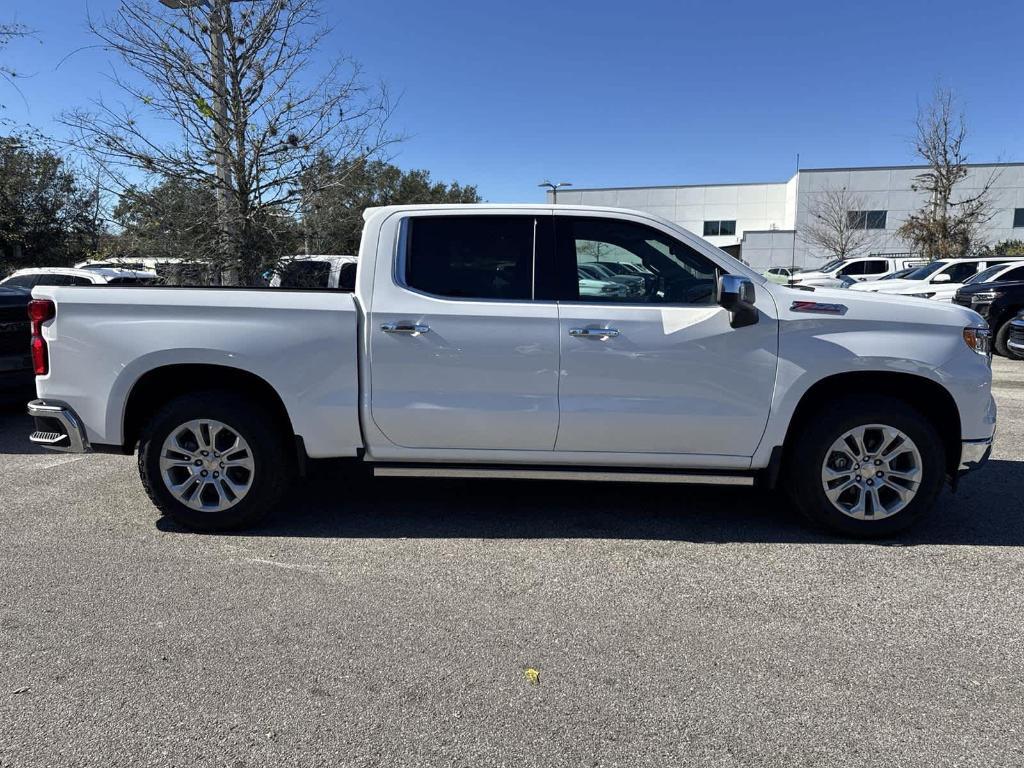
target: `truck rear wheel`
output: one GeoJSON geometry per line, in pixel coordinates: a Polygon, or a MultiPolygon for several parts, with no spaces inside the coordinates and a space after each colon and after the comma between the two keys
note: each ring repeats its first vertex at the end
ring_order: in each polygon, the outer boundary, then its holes
{"type": "Polygon", "coordinates": [[[222,392],[211,391],[183,395],[169,402],[154,415],[142,430],[138,459],[140,475],[148,496],[162,512],[184,526],[201,531],[231,530],[251,526],[265,516],[282,497],[292,474],[283,436],[273,428],[273,420],[256,404],[222,392]]]}
{"type": "Polygon", "coordinates": [[[931,509],[941,488],[945,472],[943,443],[936,429],[921,413],[899,399],[877,396],[850,396],[830,403],[802,424],[787,465],[788,486],[791,498],[801,513],[812,522],[843,534],[860,538],[885,537],[911,526],[931,509]]]}

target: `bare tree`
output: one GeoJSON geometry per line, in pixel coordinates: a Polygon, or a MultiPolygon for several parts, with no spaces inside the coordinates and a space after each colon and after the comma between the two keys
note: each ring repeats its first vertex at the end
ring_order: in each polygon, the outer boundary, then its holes
{"type": "MultiPolygon", "coordinates": [[[[21,24],[17,23],[2,23],[0,26],[0,49],[2,49],[14,40],[21,38],[29,37],[33,35],[33,31],[21,24]]],[[[7,64],[0,62],[0,78],[13,87],[18,90],[15,80],[22,75],[13,67],[7,64]]]]}
{"type": "Polygon", "coordinates": [[[92,109],[67,112],[62,118],[74,135],[73,143],[107,171],[116,185],[140,194],[135,175],[140,168],[151,178],[208,188],[218,201],[219,242],[211,245],[210,261],[237,271],[240,281],[253,283],[273,258],[262,247],[267,222],[275,216],[294,216],[300,196],[302,174],[316,158],[327,157],[336,163],[373,155],[390,140],[383,129],[390,111],[386,89],[364,85],[358,65],[346,57],[322,65],[318,49],[328,31],[322,24],[320,0],[251,0],[233,5],[229,0],[174,0],[172,11],[153,0],[123,0],[114,15],[101,21],[89,19],[90,30],[133,72],[111,76],[126,99],[118,104],[97,100],[92,109]],[[174,128],[172,138],[162,140],[167,124],[174,128]]]}
{"type": "Polygon", "coordinates": [[[865,201],[860,195],[850,192],[845,186],[834,189],[826,189],[816,196],[809,209],[810,221],[801,230],[800,237],[808,244],[825,252],[832,258],[847,259],[860,254],[874,242],[874,231],[867,228],[867,214],[865,201]]]}
{"type": "Polygon", "coordinates": [[[928,169],[914,178],[913,190],[927,192],[928,200],[919,211],[910,215],[897,232],[915,251],[930,258],[956,258],[971,254],[985,243],[979,241],[979,231],[994,215],[990,198],[991,189],[997,177],[993,172],[982,186],[963,196],[957,195],[957,185],[968,177],[967,156],[964,149],[967,132],[964,114],[957,110],[954,98],[948,89],[937,88],[931,102],[919,109],[913,146],[916,153],[927,165],[928,169]]]}

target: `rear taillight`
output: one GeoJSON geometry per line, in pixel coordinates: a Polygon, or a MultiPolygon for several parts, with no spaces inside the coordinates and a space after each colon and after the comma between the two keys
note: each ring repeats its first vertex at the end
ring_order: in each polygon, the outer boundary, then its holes
{"type": "Polygon", "coordinates": [[[48,352],[46,342],[42,335],[42,324],[55,317],[56,311],[54,302],[46,299],[35,299],[28,302],[28,314],[31,324],[31,352],[35,374],[39,376],[48,374],[48,352]]]}

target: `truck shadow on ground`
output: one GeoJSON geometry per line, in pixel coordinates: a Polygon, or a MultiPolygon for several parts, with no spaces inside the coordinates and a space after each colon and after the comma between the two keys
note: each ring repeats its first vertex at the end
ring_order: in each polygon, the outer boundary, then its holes
{"type": "MultiPolygon", "coordinates": [[[[648,484],[487,480],[378,479],[340,464],[326,462],[293,488],[288,503],[260,528],[243,535],[280,537],[371,538],[510,538],[521,539],[582,538],[708,542],[843,543],[850,541],[808,528],[789,507],[783,494],[743,488],[648,484]]],[[[964,481],[956,494],[944,489],[934,513],[925,522],[884,545],[951,544],[1024,547],[1024,461],[992,460],[981,470],[964,481]]],[[[32,423],[19,404],[0,406],[0,454],[51,454],[27,441],[32,423]]],[[[165,517],[156,526],[166,532],[187,533],[165,517]]]]}
{"type": "Polygon", "coordinates": [[[11,454],[51,454],[48,450],[32,444],[28,438],[33,429],[33,421],[26,413],[26,401],[6,400],[0,402],[0,455],[11,454]]]}
{"type": "MultiPolygon", "coordinates": [[[[250,535],[279,537],[376,538],[445,538],[524,539],[573,538],[686,541],[714,543],[739,542],[782,543],[851,543],[847,540],[810,528],[791,510],[783,494],[753,489],[649,484],[475,480],[374,479],[366,474],[321,469],[294,489],[293,501],[250,535]]],[[[1024,462],[993,460],[982,470],[963,482],[956,495],[944,489],[934,513],[914,529],[880,545],[956,544],[1024,547],[1024,462]]],[[[165,518],[157,525],[164,531],[182,530],[165,518]]]]}

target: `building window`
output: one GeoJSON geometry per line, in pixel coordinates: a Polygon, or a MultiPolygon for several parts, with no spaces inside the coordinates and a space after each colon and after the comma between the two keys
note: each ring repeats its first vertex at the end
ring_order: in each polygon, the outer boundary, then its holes
{"type": "Polygon", "coordinates": [[[715,220],[713,221],[704,221],[703,230],[703,236],[734,236],[736,232],[736,220],[715,220]]]}
{"type": "Polygon", "coordinates": [[[851,227],[855,229],[886,229],[887,211],[883,210],[870,210],[866,211],[848,211],[848,221],[851,227]]]}
{"type": "Polygon", "coordinates": [[[1018,228],[1024,227],[1024,208],[1017,208],[1014,210],[1013,227],[1018,228]]]}

